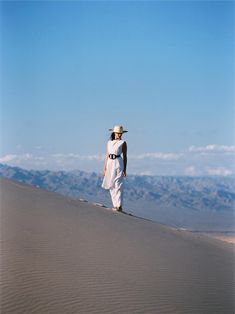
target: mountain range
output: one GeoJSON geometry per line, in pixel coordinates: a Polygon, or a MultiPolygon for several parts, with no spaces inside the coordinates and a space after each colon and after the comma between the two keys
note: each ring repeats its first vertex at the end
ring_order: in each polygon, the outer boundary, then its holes
{"type": "MultiPolygon", "coordinates": [[[[129,175],[125,180],[124,206],[126,211],[145,218],[179,228],[183,228],[195,231],[203,231],[222,232],[235,231],[234,217],[235,209],[235,181],[233,177],[191,177],[145,176],[129,175]]],[[[104,204],[111,208],[110,194],[101,188],[102,176],[94,172],[92,173],[76,170],[72,171],[28,170],[3,164],[0,164],[0,176],[5,177],[29,184],[74,198],[104,204]]]]}

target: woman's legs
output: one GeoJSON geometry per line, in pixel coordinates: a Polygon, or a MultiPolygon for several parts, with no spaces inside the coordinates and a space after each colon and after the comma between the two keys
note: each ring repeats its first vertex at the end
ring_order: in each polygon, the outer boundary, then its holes
{"type": "Polygon", "coordinates": [[[123,198],[123,178],[120,178],[120,179],[116,181],[114,187],[110,189],[110,192],[113,205],[114,208],[122,208],[123,198]]]}

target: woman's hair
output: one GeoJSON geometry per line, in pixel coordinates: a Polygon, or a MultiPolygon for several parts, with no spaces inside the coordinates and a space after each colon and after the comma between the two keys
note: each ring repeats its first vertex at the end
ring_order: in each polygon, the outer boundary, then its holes
{"type": "Polygon", "coordinates": [[[112,132],[110,136],[110,140],[113,141],[115,138],[115,132],[112,132]]]}
{"type": "Polygon", "coordinates": [[[110,140],[113,141],[115,138],[115,133],[113,131],[110,136],[110,140]]]}

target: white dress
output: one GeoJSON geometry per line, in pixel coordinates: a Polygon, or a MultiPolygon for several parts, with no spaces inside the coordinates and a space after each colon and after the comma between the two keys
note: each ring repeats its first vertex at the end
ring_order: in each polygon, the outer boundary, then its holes
{"type": "MultiPolygon", "coordinates": [[[[119,158],[113,159],[108,158],[106,166],[106,172],[103,181],[102,186],[104,189],[108,189],[117,188],[121,185],[122,185],[123,179],[122,173],[124,169],[124,165],[122,157],[117,157],[119,158]]],[[[110,154],[121,155],[122,153],[122,146],[124,142],[123,140],[109,140],[107,144],[107,153],[110,154]]]]}

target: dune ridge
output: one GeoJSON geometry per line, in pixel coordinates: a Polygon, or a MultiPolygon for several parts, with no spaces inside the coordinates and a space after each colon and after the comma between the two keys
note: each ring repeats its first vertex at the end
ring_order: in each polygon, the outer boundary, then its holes
{"type": "Polygon", "coordinates": [[[229,314],[234,312],[234,278],[233,274],[234,246],[226,243],[171,229],[159,224],[118,213],[114,213],[104,208],[72,199],[25,184],[0,178],[1,214],[1,313],[18,314],[24,313],[51,314],[128,313],[175,313],[218,313],[229,314]]]}

